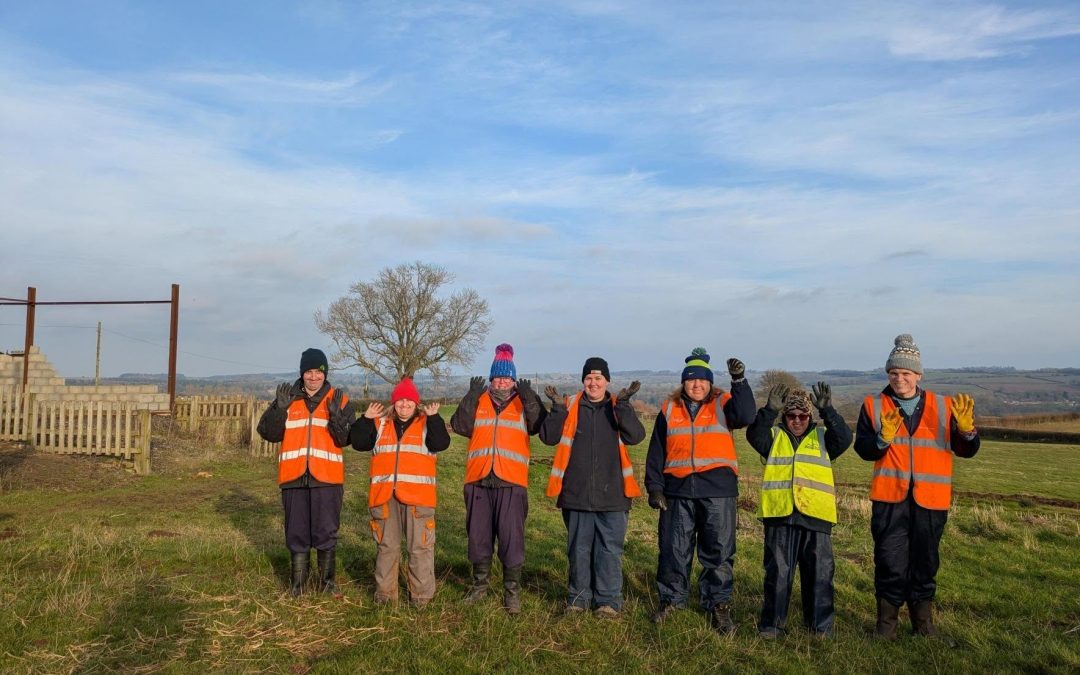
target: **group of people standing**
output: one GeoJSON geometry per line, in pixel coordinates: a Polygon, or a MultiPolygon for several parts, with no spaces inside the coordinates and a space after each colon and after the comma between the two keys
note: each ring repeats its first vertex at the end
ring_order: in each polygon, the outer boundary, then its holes
{"type": "MultiPolygon", "coordinates": [[[[795,571],[801,571],[803,623],[814,636],[830,637],[834,624],[832,527],[838,520],[832,463],[852,444],[852,431],[833,406],[830,385],[820,381],[809,391],[775,384],[759,409],[739,358],[727,359],[728,389],[717,387],[707,351],[697,347],[684,361],[680,386],[662,403],[648,447],[644,479],[649,506],[658,510],[657,625],[687,605],[694,554],[702,567],[698,579],[699,602],[714,629],[724,635],[736,630],[732,611],[739,469],[733,432],[740,428],[764,465],[758,514],[764,525],[764,599],[758,623],[759,636],[767,640],[784,634],[795,571]]],[[[582,390],[567,396],[545,386],[548,408],[527,379],[518,379],[511,345],[499,344],[487,378],[475,377],[449,422],[454,432],[468,438],[464,492],[471,581],[464,600],[473,604],[488,596],[495,553],[502,567],[503,607],[511,616],[520,613],[527,516],[531,435],[555,449],[546,492],[561,510],[567,534],[568,582],[566,613],[592,612],[598,619],[618,618],[623,604],[622,557],[632,499],[642,496],[627,448],[645,440],[645,430],[631,402],[641,384],[636,381],[616,393],[609,392],[610,372],[606,360],[592,356],[582,365],[582,390]]],[[[371,531],[376,544],[375,601],[396,602],[402,538],[408,551],[408,591],[411,604],[425,606],[435,595],[434,563],[437,454],[451,445],[438,403],[422,404],[416,386],[406,377],[392,391],[390,408],[373,401],[358,419],[346,395],[326,382],[327,360],[321,350],[309,349],[302,354],[298,381],[283,384],[257,426],[260,436],[281,444],[278,460],[287,545],[292,555],[290,593],[299,596],[308,580],[310,549],[317,550],[318,582],[322,592],[336,593],[334,554],[342,500],[344,446],[371,452],[369,502],[371,531]]],[[[877,607],[876,635],[896,640],[899,609],[907,603],[914,632],[937,636],[932,611],[940,541],[951,501],[952,456],[973,457],[979,447],[971,396],[946,397],[921,389],[922,357],[910,335],[900,335],[885,364],[889,385],[864,400],[853,439],[858,456],[875,463],[870,487],[877,607]]]]}

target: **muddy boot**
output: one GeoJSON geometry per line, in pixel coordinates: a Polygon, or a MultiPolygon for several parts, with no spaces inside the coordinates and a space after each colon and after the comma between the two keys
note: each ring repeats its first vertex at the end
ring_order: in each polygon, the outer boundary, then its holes
{"type": "Polygon", "coordinates": [[[956,646],[955,641],[939,632],[933,621],[933,603],[930,599],[908,603],[909,611],[914,632],[919,635],[936,639],[941,641],[952,647],[956,646]]]}
{"type": "Polygon", "coordinates": [[[510,568],[504,568],[503,572],[504,576],[504,587],[503,606],[507,613],[511,615],[518,615],[521,611],[521,584],[522,566],[510,568]]]}
{"type": "Polygon", "coordinates": [[[875,631],[875,636],[880,639],[891,641],[897,640],[897,628],[899,611],[900,607],[892,604],[883,598],[877,597],[877,617],[875,631]]]}
{"type": "Polygon", "coordinates": [[[727,635],[735,632],[736,628],[731,616],[730,603],[724,603],[714,606],[710,614],[710,624],[712,628],[722,635],[727,635]]]}
{"type": "Polygon", "coordinates": [[[328,593],[335,596],[339,595],[335,580],[336,569],[335,560],[336,550],[332,549],[327,551],[317,550],[317,562],[320,579],[320,590],[324,593],[328,593]]]}
{"type": "Polygon", "coordinates": [[[472,580],[472,584],[464,599],[465,603],[475,603],[486,597],[488,591],[491,566],[491,559],[479,562],[473,565],[472,580]]]}
{"type": "Polygon", "coordinates": [[[291,579],[289,592],[292,597],[297,597],[302,593],[304,585],[306,581],[309,567],[309,552],[299,553],[293,552],[291,560],[291,579]]]}

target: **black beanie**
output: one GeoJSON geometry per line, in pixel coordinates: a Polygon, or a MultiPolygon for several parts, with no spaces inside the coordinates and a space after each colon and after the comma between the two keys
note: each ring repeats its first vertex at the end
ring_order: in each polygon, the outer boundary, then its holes
{"type": "Polygon", "coordinates": [[[314,348],[310,348],[305,350],[302,354],[300,362],[300,374],[302,375],[309,370],[316,369],[320,370],[325,374],[328,370],[328,361],[323,351],[314,348]]]}
{"type": "Polygon", "coordinates": [[[593,372],[599,372],[603,377],[609,381],[611,380],[609,368],[607,362],[603,359],[599,357],[591,357],[586,360],[582,370],[582,381],[584,381],[587,375],[593,372]]]}

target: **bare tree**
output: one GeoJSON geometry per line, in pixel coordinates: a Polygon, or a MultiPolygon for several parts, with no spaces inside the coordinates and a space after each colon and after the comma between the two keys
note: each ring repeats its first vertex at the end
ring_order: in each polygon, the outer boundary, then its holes
{"type": "Polygon", "coordinates": [[[488,305],[472,288],[459,289],[444,299],[436,296],[440,289],[453,280],[453,275],[441,267],[417,261],[380,271],[374,281],[353,283],[348,294],[332,302],[325,313],[320,309],[313,314],[317,328],[332,339],[339,351],[333,357],[335,364],[345,368],[358,366],[391,383],[426,370],[436,379],[444,377],[450,364],[467,365],[481,346],[490,328],[488,305]]]}
{"type": "Polygon", "coordinates": [[[759,398],[763,401],[767,398],[768,392],[774,385],[783,385],[790,389],[805,388],[795,375],[785,370],[779,369],[769,369],[762,374],[760,384],[757,388],[758,392],[757,398],[759,398]]]}

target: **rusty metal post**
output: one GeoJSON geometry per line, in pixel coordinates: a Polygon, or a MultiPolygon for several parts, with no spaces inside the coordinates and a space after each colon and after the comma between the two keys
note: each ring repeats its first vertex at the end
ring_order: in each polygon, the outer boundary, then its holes
{"type": "Polygon", "coordinates": [[[28,384],[28,375],[30,351],[34,341],[35,318],[36,302],[36,287],[27,287],[26,320],[22,382],[23,391],[25,392],[28,384]]]}
{"type": "Polygon", "coordinates": [[[169,409],[171,414],[175,412],[176,384],[176,371],[179,307],[179,284],[172,284],[170,332],[169,349],[168,379],[167,384],[169,396],[169,409]]]}

